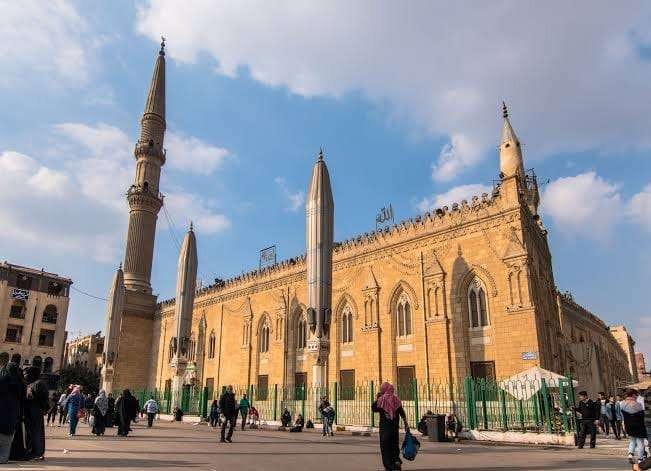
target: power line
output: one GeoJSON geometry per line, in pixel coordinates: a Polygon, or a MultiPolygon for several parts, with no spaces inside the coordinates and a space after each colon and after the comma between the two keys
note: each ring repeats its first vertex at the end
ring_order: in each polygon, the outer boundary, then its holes
{"type": "Polygon", "coordinates": [[[72,284],[70,287],[75,291],[88,297],[103,301],[108,301],[107,299],[102,297],[96,296],[76,288],[72,284]]]}
{"type": "Polygon", "coordinates": [[[175,226],[173,222],[172,221],[171,217],[166,208],[166,206],[164,203],[162,207],[163,208],[164,214],[166,218],[169,232],[171,236],[171,237],[176,245],[178,250],[180,251],[181,246],[179,241],[174,231],[175,226]]]}

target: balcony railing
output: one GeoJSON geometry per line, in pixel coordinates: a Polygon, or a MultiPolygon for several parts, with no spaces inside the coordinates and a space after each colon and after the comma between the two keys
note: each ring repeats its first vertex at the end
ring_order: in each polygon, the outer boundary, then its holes
{"type": "Polygon", "coordinates": [[[153,191],[146,185],[131,185],[127,192],[127,196],[134,194],[146,194],[150,195],[155,198],[162,200],[164,196],[162,193],[153,191]]]}

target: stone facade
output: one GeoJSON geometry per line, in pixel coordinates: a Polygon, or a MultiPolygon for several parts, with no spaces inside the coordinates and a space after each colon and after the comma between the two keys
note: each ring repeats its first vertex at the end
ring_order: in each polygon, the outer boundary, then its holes
{"type": "Polygon", "coordinates": [[[104,336],[99,332],[79,338],[66,342],[65,346],[64,365],[82,366],[94,371],[101,373],[103,364],[102,355],[104,344],[104,336]]]}
{"type": "Polygon", "coordinates": [[[610,332],[625,353],[627,361],[627,366],[631,376],[632,381],[637,382],[639,378],[637,368],[635,354],[635,343],[625,326],[621,325],[609,327],[610,332]]]}
{"type": "MultiPolygon", "coordinates": [[[[588,390],[607,389],[630,380],[627,356],[603,322],[556,290],[546,230],[537,212],[539,197],[535,174],[524,170],[521,147],[504,107],[504,123],[500,145],[500,177],[492,192],[403,221],[396,225],[335,244],[333,253],[330,348],[326,361],[326,381],[350,384],[387,380],[402,385],[413,379],[429,383],[461,383],[466,376],[506,378],[536,365],[560,373],[573,373],[588,390]]],[[[314,384],[312,359],[308,352],[308,312],[306,258],[302,255],[265,269],[255,271],[197,290],[192,306],[184,383],[193,386],[251,385],[288,387],[314,384]]],[[[174,299],[156,304],[149,290],[136,288],[149,285],[149,276],[140,276],[139,285],[129,285],[125,266],[126,301],[119,334],[113,387],[171,389],[175,373],[175,337],[179,320],[174,299]]],[[[147,251],[145,263],[150,265],[147,251]]]]}
{"type": "Polygon", "coordinates": [[[62,364],[66,334],[65,328],[69,303],[69,291],[72,280],[56,274],[3,262],[0,267],[0,356],[7,357],[16,354],[21,354],[23,366],[34,365],[40,366],[45,374],[57,372],[62,364]]]}

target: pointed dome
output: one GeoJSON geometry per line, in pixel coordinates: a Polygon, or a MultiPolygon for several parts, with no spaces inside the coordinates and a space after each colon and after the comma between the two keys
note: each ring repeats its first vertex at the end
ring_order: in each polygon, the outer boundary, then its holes
{"type": "Polygon", "coordinates": [[[125,295],[124,276],[121,264],[116,271],[109,293],[106,315],[105,345],[104,349],[105,357],[105,362],[112,364],[117,354],[119,336],[122,314],[124,307],[125,295]]]}
{"type": "Polygon", "coordinates": [[[192,314],[196,285],[198,263],[196,241],[194,232],[191,228],[185,235],[179,256],[178,265],[175,307],[176,327],[176,336],[179,342],[190,336],[192,314]]]}
{"type": "Polygon", "coordinates": [[[329,173],[324,158],[322,149],[318,155],[318,159],[313,168],[312,176],[309,187],[307,199],[308,207],[311,203],[318,202],[321,204],[328,204],[333,207],[333,199],[329,173]]]}
{"type": "Polygon", "coordinates": [[[160,45],[162,46],[155,64],[154,70],[148,96],[146,102],[144,112],[145,114],[150,113],[156,114],[165,120],[165,61],[164,42],[160,45]]]}
{"type": "Polygon", "coordinates": [[[502,109],[504,121],[503,123],[499,155],[500,153],[500,170],[504,177],[516,175],[524,176],[524,168],[520,142],[515,133],[512,127],[509,119],[508,110],[504,101],[502,109]]]}

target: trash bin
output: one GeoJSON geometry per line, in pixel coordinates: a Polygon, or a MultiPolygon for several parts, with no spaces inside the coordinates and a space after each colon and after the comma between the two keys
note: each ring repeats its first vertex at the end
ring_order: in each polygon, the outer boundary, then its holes
{"type": "Polygon", "coordinates": [[[445,415],[433,414],[426,416],[427,432],[430,441],[442,442],[446,440],[445,431],[445,415]]]}

